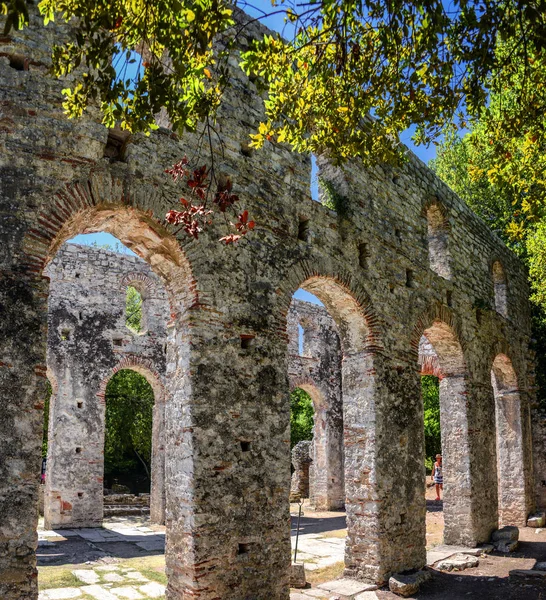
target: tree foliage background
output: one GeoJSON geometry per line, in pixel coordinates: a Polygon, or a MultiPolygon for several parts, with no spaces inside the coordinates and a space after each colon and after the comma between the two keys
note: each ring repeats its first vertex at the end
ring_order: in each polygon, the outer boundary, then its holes
{"type": "Polygon", "coordinates": [[[314,412],[314,408],[312,400],[309,394],[300,388],[295,388],[290,395],[290,442],[291,450],[299,441],[309,440],[313,440],[314,412]]]}
{"type": "Polygon", "coordinates": [[[431,376],[421,376],[421,382],[422,394],[424,409],[425,444],[425,466],[430,471],[435,461],[435,455],[442,452],[441,447],[440,413],[439,392],[439,381],[437,377],[431,376]]]}
{"type": "Polygon", "coordinates": [[[128,369],[124,369],[117,372],[109,381],[106,389],[105,467],[105,477],[111,485],[112,479],[118,479],[120,483],[140,487],[139,491],[149,490],[152,447],[152,419],[154,400],[153,389],[146,379],[140,374],[128,369]]]}

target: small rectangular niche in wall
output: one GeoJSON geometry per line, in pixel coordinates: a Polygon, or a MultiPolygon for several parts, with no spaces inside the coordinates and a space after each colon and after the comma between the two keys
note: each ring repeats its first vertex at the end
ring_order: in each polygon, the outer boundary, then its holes
{"type": "Polygon", "coordinates": [[[248,554],[250,550],[250,544],[248,543],[239,543],[238,546],[238,555],[248,554]]]}
{"type": "Polygon", "coordinates": [[[248,334],[242,334],[240,337],[240,341],[241,347],[242,349],[247,350],[253,347],[255,338],[255,336],[248,334]]]}
{"type": "Polygon", "coordinates": [[[242,453],[243,452],[249,452],[251,448],[251,442],[249,441],[241,441],[240,444],[242,453]]]}
{"type": "Polygon", "coordinates": [[[77,401],[77,408],[79,409],[83,408],[83,401],[77,401]]]}
{"type": "Polygon", "coordinates": [[[368,267],[368,262],[369,254],[368,243],[360,243],[358,247],[358,254],[359,266],[365,271],[368,267]]]}
{"type": "Polygon", "coordinates": [[[309,238],[310,222],[309,218],[300,216],[298,226],[298,240],[307,242],[309,238]]]}
{"type": "Polygon", "coordinates": [[[75,451],[78,455],[79,454],[82,452],[82,448],[80,447],[76,447],[75,451]]]}
{"type": "Polygon", "coordinates": [[[406,269],[406,287],[413,287],[414,281],[414,275],[412,270],[410,269],[406,269]]]}
{"type": "Polygon", "coordinates": [[[123,344],[123,339],[121,338],[114,338],[113,341],[113,345],[117,347],[121,347],[123,344]]]}
{"type": "Polygon", "coordinates": [[[62,341],[66,341],[70,340],[70,333],[71,333],[69,329],[62,329],[60,335],[62,341]]]}

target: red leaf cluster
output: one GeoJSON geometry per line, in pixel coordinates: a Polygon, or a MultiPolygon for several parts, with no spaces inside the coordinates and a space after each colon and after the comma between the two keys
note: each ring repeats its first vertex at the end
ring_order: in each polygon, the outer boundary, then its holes
{"type": "Polygon", "coordinates": [[[208,218],[214,211],[206,210],[204,205],[198,206],[192,205],[185,199],[181,197],[180,201],[185,210],[179,211],[172,209],[166,215],[167,222],[174,225],[181,225],[181,229],[193,238],[198,239],[199,234],[203,231],[204,227],[211,222],[208,218]]]}
{"type": "MultiPolygon", "coordinates": [[[[178,231],[183,230],[193,238],[198,239],[200,233],[212,222],[211,217],[213,210],[207,210],[206,203],[211,184],[210,180],[211,172],[205,164],[191,171],[188,158],[186,156],[171,168],[164,171],[176,181],[185,180],[191,193],[201,200],[203,204],[195,205],[184,198],[179,199],[184,209],[180,210],[171,209],[166,215],[166,221],[171,224],[181,226],[178,231]]],[[[239,197],[232,192],[233,184],[228,177],[217,183],[217,188],[212,200],[220,212],[224,213],[239,201],[239,197]]],[[[250,221],[246,210],[237,217],[237,222],[230,224],[236,229],[236,233],[225,236],[219,240],[227,244],[235,243],[255,227],[255,221],[250,221]]]]}
{"type": "Polygon", "coordinates": [[[214,203],[218,205],[220,211],[224,212],[240,199],[236,194],[232,194],[232,189],[233,185],[231,179],[227,178],[224,182],[218,184],[217,190],[213,200],[214,203]]]}
{"type": "Polygon", "coordinates": [[[238,222],[232,224],[238,232],[237,234],[231,234],[227,236],[220,238],[220,241],[223,241],[226,245],[238,242],[241,237],[245,235],[255,227],[255,222],[251,220],[248,220],[248,211],[246,210],[238,216],[238,222]]]}

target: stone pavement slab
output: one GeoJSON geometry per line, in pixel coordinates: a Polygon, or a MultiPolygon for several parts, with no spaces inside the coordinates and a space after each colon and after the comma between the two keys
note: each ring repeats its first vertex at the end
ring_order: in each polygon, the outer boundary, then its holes
{"type": "Polygon", "coordinates": [[[100,579],[99,575],[91,569],[85,570],[76,570],[72,571],[72,574],[84,583],[88,584],[92,584],[99,583],[100,579]]]}
{"type": "Polygon", "coordinates": [[[109,590],[102,586],[98,585],[92,585],[88,586],[81,587],[82,592],[88,595],[97,600],[119,600],[116,596],[112,594],[109,590]]]}
{"type": "Polygon", "coordinates": [[[114,588],[111,590],[112,594],[113,594],[119,598],[130,600],[140,600],[145,597],[139,592],[135,589],[131,587],[123,587],[119,588],[114,588]]]}
{"type": "Polygon", "coordinates": [[[375,590],[377,586],[368,584],[350,579],[344,579],[335,580],[318,585],[317,588],[342,595],[351,597],[359,593],[367,591],[375,590]]]}
{"type": "Polygon", "coordinates": [[[440,560],[443,560],[457,553],[466,554],[473,556],[479,556],[483,552],[483,548],[470,548],[455,546],[440,545],[427,552],[427,557],[426,562],[427,566],[431,566],[440,560]]]}
{"type": "Polygon", "coordinates": [[[140,592],[144,594],[147,598],[159,598],[165,594],[165,586],[161,584],[155,582],[151,582],[147,584],[138,588],[140,592]]]}
{"type": "Polygon", "coordinates": [[[78,598],[82,596],[81,590],[77,588],[60,588],[56,589],[52,589],[40,592],[37,600],[69,600],[74,598],[78,598]]]}

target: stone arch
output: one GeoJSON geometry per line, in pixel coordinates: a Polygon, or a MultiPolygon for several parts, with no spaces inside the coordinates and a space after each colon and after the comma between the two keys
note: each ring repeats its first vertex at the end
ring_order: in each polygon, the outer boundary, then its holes
{"type": "MultiPolygon", "coordinates": [[[[27,231],[23,239],[22,252],[18,259],[20,268],[31,277],[46,279],[44,269],[63,243],[77,234],[104,231],[111,233],[148,263],[154,272],[162,279],[169,298],[172,328],[168,337],[167,349],[171,371],[167,373],[166,386],[169,390],[166,399],[173,399],[172,390],[181,390],[180,378],[177,373],[185,371],[189,358],[188,332],[186,326],[189,311],[199,308],[199,294],[190,263],[178,240],[164,224],[154,217],[151,210],[146,211],[139,207],[159,207],[160,214],[164,200],[160,197],[161,189],[140,181],[138,187],[132,187],[130,178],[118,179],[107,171],[97,170],[92,173],[88,180],[68,184],[47,201],[36,217],[36,225],[27,231]]],[[[183,514],[173,527],[191,526],[182,524],[191,510],[179,509],[176,505],[175,510],[183,514]]],[[[177,406],[187,401],[186,393],[179,393],[176,400],[177,406]]],[[[72,506],[57,494],[58,504],[71,510],[72,506]]],[[[177,411],[167,403],[160,404],[167,410],[177,411]]],[[[178,438],[190,436],[188,427],[178,438]]],[[[173,448],[172,456],[179,452],[178,448],[173,448]]],[[[172,489],[178,494],[178,489],[173,485],[172,489]]],[[[84,451],[77,456],[86,456],[84,451]]]]}
{"type": "Polygon", "coordinates": [[[440,419],[444,473],[444,544],[470,545],[476,543],[476,534],[474,529],[470,467],[470,440],[468,420],[468,373],[460,330],[460,326],[453,313],[448,307],[438,303],[433,305],[419,317],[411,339],[412,350],[415,354],[419,374],[430,374],[440,378],[440,419]]]}
{"type": "Polygon", "coordinates": [[[96,395],[100,398],[101,403],[105,403],[105,398],[106,388],[111,378],[120,370],[129,369],[141,374],[150,384],[154,392],[154,401],[164,403],[167,395],[164,376],[160,375],[155,368],[153,361],[136,355],[125,355],[116,366],[111,369],[107,376],[102,379],[99,389],[96,395]]]}
{"type": "Polygon", "coordinates": [[[279,312],[279,328],[286,332],[286,316],[295,291],[301,288],[315,295],[324,305],[333,319],[338,330],[343,354],[342,367],[343,422],[345,462],[344,474],[348,532],[346,541],[345,562],[347,576],[382,582],[392,570],[392,553],[387,540],[378,538],[373,532],[379,530],[382,516],[380,510],[370,512],[364,507],[381,502],[377,488],[376,405],[376,364],[375,357],[381,347],[381,331],[367,294],[360,284],[344,271],[336,272],[327,268],[320,272],[320,259],[314,263],[304,262],[293,268],[280,293],[279,312]]]}
{"type": "Polygon", "coordinates": [[[426,218],[427,224],[427,240],[430,268],[438,275],[446,279],[451,279],[451,271],[449,245],[449,237],[450,227],[447,212],[444,206],[435,198],[428,201],[423,208],[423,214],[426,218]]]}
{"type": "Polygon", "coordinates": [[[94,172],[88,181],[70,183],[56,193],[53,202],[47,204],[37,217],[37,227],[28,230],[23,243],[24,253],[21,260],[23,268],[30,273],[42,274],[44,269],[64,242],[77,234],[104,231],[110,233],[150,264],[155,273],[163,280],[169,296],[172,314],[180,315],[193,306],[198,305],[198,292],[190,264],[179,243],[165,225],[153,217],[149,211],[145,212],[139,208],[134,196],[140,198],[148,193],[150,203],[158,193],[157,189],[143,185],[137,192],[130,189],[126,180],[117,179],[108,173],[94,172]]]}
{"type": "Polygon", "coordinates": [[[497,313],[506,318],[508,317],[508,299],[507,278],[505,270],[502,264],[499,260],[495,260],[492,264],[491,271],[494,289],[494,293],[495,309],[497,313]]]}
{"type": "Polygon", "coordinates": [[[527,517],[525,460],[524,443],[524,428],[522,422],[522,406],[516,372],[509,357],[503,353],[499,353],[492,362],[491,379],[495,401],[496,443],[497,453],[497,462],[499,521],[502,526],[508,525],[525,526],[527,517]]]}
{"type": "Polygon", "coordinates": [[[294,292],[301,288],[315,295],[322,301],[338,327],[340,337],[345,345],[344,354],[358,353],[363,351],[372,352],[380,351],[383,346],[382,341],[383,336],[379,319],[373,309],[369,295],[354,276],[343,268],[336,269],[318,257],[316,260],[303,261],[294,266],[278,290],[279,301],[276,312],[279,329],[286,331],[286,318],[294,292]]]}

